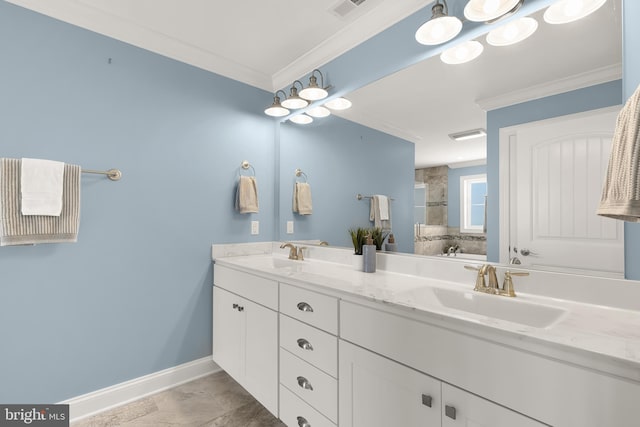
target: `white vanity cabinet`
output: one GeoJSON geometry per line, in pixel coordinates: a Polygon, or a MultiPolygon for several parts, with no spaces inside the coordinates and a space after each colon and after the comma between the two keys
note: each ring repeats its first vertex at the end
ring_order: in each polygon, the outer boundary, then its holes
{"type": "Polygon", "coordinates": [[[291,427],[336,427],[338,414],[338,380],[337,357],[338,298],[280,282],[280,381],[281,389],[280,410],[281,420],[291,427]]]}
{"type": "Polygon", "coordinates": [[[213,304],[213,360],[249,392],[274,415],[278,417],[278,326],[277,301],[278,295],[277,282],[217,265],[214,275],[213,304]]]}

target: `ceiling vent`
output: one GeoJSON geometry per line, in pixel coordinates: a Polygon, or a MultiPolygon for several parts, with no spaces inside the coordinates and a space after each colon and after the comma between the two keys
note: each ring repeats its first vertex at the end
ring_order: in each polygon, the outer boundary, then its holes
{"type": "Polygon", "coordinates": [[[340,17],[344,17],[354,10],[360,5],[367,0],[344,0],[337,3],[331,10],[332,13],[340,17]]]}

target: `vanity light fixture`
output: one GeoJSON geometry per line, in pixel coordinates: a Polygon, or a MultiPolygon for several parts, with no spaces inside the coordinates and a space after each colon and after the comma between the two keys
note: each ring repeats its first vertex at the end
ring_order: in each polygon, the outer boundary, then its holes
{"type": "Polygon", "coordinates": [[[486,136],[486,130],[481,128],[470,130],[447,135],[452,139],[457,142],[486,136]]]}
{"type": "Polygon", "coordinates": [[[326,107],[322,106],[316,106],[318,107],[311,108],[306,111],[306,115],[307,114],[312,117],[319,118],[326,117],[330,115],[332,113],[326,107]]]}
{"type": "Polygon", "coordinates": [[[594,12],[602,6],[607,0],[561,0],[548,7],[543,16],[545,21],[550,24],[562,24],[572,22],[580,19],[594,12]]]}
{"type": "Polygon", "coordinates": [[[282,90],[278,90],[274,95],[274,100],[272,104],[264,110],[265,114],[274,117],[282,117],[287,115],[291,112],[289,110],[281,105],[280,98],[278,95],[279,91],[283,93],[284,97],[286,97],[286,92],[285,94],[282,90]]]}
{"type": "Polygon", "coordinates": [[[339,97],[331,100],[325,103],[324,106],[330,108],[328,109],[337,110],[345,110],[351,107],[352,105],[351,101],[343,97],[339,97]]]}
{"type": "Polygon", "coordinates": [[[432,17],[426,22],[419,27],[415,34],[416,41],[424,45],[437,45],[449,41],[459,34],[463,25],[460,19],[454,16],[448,16],[448,6],[445,0],[441,3],[437,0],[432,9],[432,17]]]}
{"type": "Polygon", "coordinates": [[[313,118],[305,114],[299,114],[293,116],[289,118],[290,121],[297,124],[308,124],[313,122],[313,118]]]}
{"type": "Polygon", "coordinates": [[[492,23],[511,15],[517,11],[522,5],[525,0],[470,0],[464,8],[464,15],[469,21],[479,22],[492,23]]]}
{"type": "Polygon", "coordinates": [[[324,86],[323,76],[319,69],[314,69],[311,74],[309,81],[309,85],[301,90],[299,96],[307,100],[312,101],[320,100],[326,98],[328,95],[328,93],[324,86]],[[321,78],[321,86],[318,86],[317,79],[314,74],[317,72],[321,78]]]}
{"type": "Polygon", "coordinates": [[[289,109],[298,109],[306,107],[309,103],[308,101],[300,97],[298,93],[297,89],[295,85],[297,82],[303,88],[302,82],[295,80],[292,85],[290,89],[290,93],[289,97],[282,102],[282,106],[289,109]]]}
{"type": "Polygon", "coordinates": [[[505,46],[515,44],[531,36],[538,29],[538,23],[534,18],[528,17],[524,17],[517,20],[510,22],[495,29],[489,32],[486,38],[487,42],[488,43],[493,46],[505,46]]]}
{"type": "Polygon", "coordinates": [[[441,60],[445,63],[455,65],[468,62],[478,57],[484,51],[484,46],[478,41],[473,40],[471,41],[466,41],[444,51],[440,56],[441,60]]]}

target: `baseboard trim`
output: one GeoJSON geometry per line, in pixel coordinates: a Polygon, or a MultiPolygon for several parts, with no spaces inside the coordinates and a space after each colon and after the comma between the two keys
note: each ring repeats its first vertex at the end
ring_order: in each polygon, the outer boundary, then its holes
{"type": "Polygon", "coordinates": [[[110,409],[182,384],[221,370],[221,368],[213,362],[211,356],[199,359],[121,383],[69,399],[60,403],[70,405],[70,421],[77,421],[110,409]]]}

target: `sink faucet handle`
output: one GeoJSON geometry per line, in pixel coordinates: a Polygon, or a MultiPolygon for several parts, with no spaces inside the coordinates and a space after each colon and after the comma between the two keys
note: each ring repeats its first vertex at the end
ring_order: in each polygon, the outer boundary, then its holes
{"type": "Polygon", "coordinates": [[[502,290],[498,293],[503,296],[512,297],[516,296],[513,285],[512,276],[527,276],[530,274],[527,272],[514,272],[506,271],[505,274],[502,290]]]}
{"type": "Polygon", "coordinates": [[[466,265],[463,267],[467,269],[478,271],[476,282],[474,289],[474,291],[486,292],[487,288],[484,276],[485,276],[487,269],[488,265],[485,264],[479,267],[476,266],[466,265]]]}
{"type": "Polygon", "coordinates": [[[304,258],[303,250],[305,250],[308,248],[306,247],[298,247],[297,250],[297,259],[302,261],[304,258]]]}

